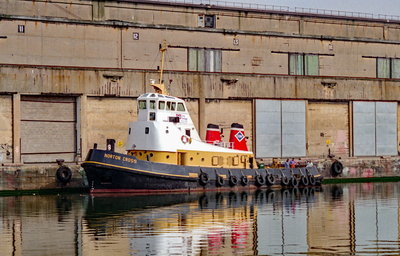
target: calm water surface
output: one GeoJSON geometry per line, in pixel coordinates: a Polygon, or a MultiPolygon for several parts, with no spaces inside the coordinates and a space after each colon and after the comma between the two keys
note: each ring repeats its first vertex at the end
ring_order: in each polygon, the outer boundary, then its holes
{"type": "Polygon", "coordinates": [[[319,189],[271,190],[218,193],[143,195],[102,196],[78,195],[4,197],[0,198],[1,219],[0,224],[0,255],[180,255],[295,255],[308,254],[317,255],[338,254],[349,255],[400,255],[399,199],[400,183],[366,183],[364,184],[326,185],[319,189]]]}

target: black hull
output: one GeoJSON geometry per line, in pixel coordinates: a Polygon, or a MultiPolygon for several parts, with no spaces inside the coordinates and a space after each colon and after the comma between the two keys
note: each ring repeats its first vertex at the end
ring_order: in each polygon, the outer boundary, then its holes
{"type": "Polygon", "coordinates": [[[286,187],[317,185],[321,185],[322,177],[315,167],[307,168],[277,169],[235,169],[200,167],[184,166],[156,163],[136,159],[135,157],[108,151],[91,149],[85,161],[82,165],[86,173],[89,185],[92,192],[139,192],[143,193],[158,192],[209,190],[236,190],[254,188],[264,188],[279,185],[286,187]],[[295,184],[303,179],[308,180],[308,184],[301,183],[295,184]]]}

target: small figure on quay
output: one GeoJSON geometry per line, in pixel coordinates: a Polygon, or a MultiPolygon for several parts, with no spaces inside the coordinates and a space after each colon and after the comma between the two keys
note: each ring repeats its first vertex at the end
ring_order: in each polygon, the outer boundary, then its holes
{"type": "Polygon", "coordinates": [[[306,164],[307,162],[306,167],[313,167],[313,164],[311,160],[307,160],[306,162],[306,164]]]}
{"type": "Polygon", "coordinates": [[[294,159],[293,157],[292,159],[289,163],[290,168],[295,168],[297,164],[297,163],[294,159]]]}
{"type": "Polygon", "coordinates": [[[271,168],[279,168],[280,167],[280,163],[277,158],[273,158],[271,168]]]}
{"type": "Polygon", "coordinates": [[[290,168],[290,161],[288,157],[284,163],[284,167],[286,168],[290,168]]]}

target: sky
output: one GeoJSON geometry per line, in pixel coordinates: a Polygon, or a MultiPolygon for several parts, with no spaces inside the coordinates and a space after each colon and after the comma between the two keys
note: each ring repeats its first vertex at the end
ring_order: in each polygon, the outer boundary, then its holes
{"type": "MultiPolygon", "coordinates": [[[[292,8],[296,7],[309,8],[325,9],[330,10],[336,10],[354,12],[358,12],[376,14],[393,15],[400,16],[400,0],[226,0],[226,2],[254,3],[268,5],[287,6],[292,8]]],[[[211,3],[215,0],[210,0],[211,3]]]]}

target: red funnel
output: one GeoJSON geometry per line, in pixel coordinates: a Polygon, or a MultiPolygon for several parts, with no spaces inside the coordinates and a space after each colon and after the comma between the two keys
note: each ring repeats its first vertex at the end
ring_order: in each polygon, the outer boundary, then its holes
{"type": "Polygon", "coordinates": [[[210,144],[214,144],[222,142],[221,141],[221,134],[219,128],[219,126],[214,124],[209,124],[207,125],[206,136],[206,142],[210,144]]]}
{"type": "Polygon", "coordinates": [[[232,148],[235,149],[239,150],[248,151],[247,145],[246,142],[246,137],[245,137],[243,125],[237,123],[233,123],[231,126],[230,138],[229,141],[232,145],[232,148]]]}

